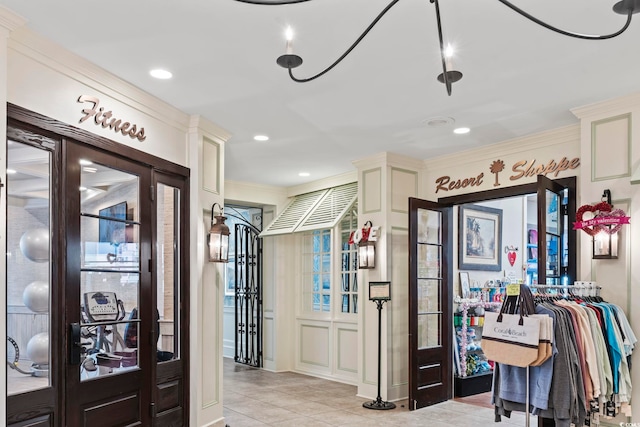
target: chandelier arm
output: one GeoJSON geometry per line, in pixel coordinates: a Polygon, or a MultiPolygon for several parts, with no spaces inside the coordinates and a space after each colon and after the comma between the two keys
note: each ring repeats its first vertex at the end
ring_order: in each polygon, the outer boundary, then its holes
{"type": "Polygon", "coordinates": [[[448,95],[451,96],[452,91],[451,82],[448,77],[448,71],[446,68],[446,61],[444,47],[444,43],[443,39],[441,21],[439,8],[439,4],[438,0],[431,0],[435,5],[438,32],[440,47],[441,58],[443,71],[443,77],[444,83],[446,87],[448,95]]]}
{"type": "Polygon", "coordinates": [[[300,3],[309,1],[311,0],[276,0],[272,1],[250,0],[235,0],[233,1],[244,3],[258,5],[276,5],[274,6],[282,5],[286,5],[300,3]]]}
{"type": "Polygon", "coordinates": [[[297,78],[293,76],[291,68],[288,68],[290,78],[294,81],[299,83],[303,83],[311,81],[327,73],[342,61],[362,40],[378,22],[399,0],[392,0],[378,15],[357,39],[335,62],[326,68],[322,71],[315,75],[307,78],[297,78]]]}
{"type": "Polygon", "coordinates": [[[535,23],[560,34],[571,37],[588,40],[604,40],[613,38],[623,33],[630,25],[633,13],[633,7],[628,10],[627,20],[624,26],[619,30],[613,33],[605,35],[592,35],[576,33],[559,29],[533,16],[506,0],[497,0],[519,14],[535,23]]]}

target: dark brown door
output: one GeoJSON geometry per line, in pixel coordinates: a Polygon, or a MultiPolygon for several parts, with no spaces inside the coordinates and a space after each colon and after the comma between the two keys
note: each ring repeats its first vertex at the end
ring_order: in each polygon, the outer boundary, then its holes
{"type": "Polygon", "coordinates": [[[452,249],[452,208],[432,202],[410,198],[409,203],[409,342],[409,404],[411,410],[448,400],[452,394],[452,315],[451,269],[452,249]]]}
{"type": "Polygon", "coordinates": [[[538,284],[551,285],[572,284],[576,278],[576,233],[571,228],[571,221],[575,216],[576,209],[575,196],[575,177],[559,181],[553,181],[542,175],[538,175],[537,182],[538,228],[538,284]]]}
{"type": "Polygon", "coordinates": [[[188,371],[188,335],[185,331],[189,331],[188,308],[188,258],[181,255],[182,248],[188,248],[188,211],[186,207],[187,186],[183,178],[155,172],[154,177],[154,221],[153,274],[154,310],[157,317],[156,332],[155,382],[152,409],[155,426],[184,426],[188,417],[188,376],[184,373],[188,371]]]}
{"type": "Polygon", "coordinates": [[[66,426],[150,426],[152,409],[152,363],[156,356],[155,330],[156,308],[152,298],[152,185],[150,168],[68,140],[62,153],[66,167],[64,175],[65,188],[78,190],[68,192],[64,205],[66,258],[65,263],[65,288],[68,359],[66,365],[66,426]]]}

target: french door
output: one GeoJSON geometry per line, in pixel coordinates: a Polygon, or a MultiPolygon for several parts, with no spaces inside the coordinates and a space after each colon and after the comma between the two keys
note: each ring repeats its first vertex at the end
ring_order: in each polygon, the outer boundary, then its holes
{"type": "Polygon", "coordinates": [[[188,169],[96,136],[9,104],[7,167],[15,171],[7,182],[7,340],[12,360],[7,365],[7,426],[106,426],[188,426],[189,348],[188,169]]]}
{"type": "Polygon", "coordinates": [[[576,232],[570,228],[570,222],[576,215],[576,177],[571,177],[553,180],[539,174],[535,183],[482,192],[482,194],[466,194],[442,199],[437,203],[413,198],[409,198],[409,233],[410,237],[409,280],[409,399],[410,409],[416,409],[452,398],[452,341],[453,309],[451,276],[454,241],[452,237],[452,206],[471,202],[476,203],[484,201],[533,194],[537,195],[537,213],[538,283],[550,285],[572,284],[576,279],[576,232]]]}
{"type": "Polygon", "coordinates": [[[151,389],[153,340],[144,338],[153,336],[155,329],[151,319],[155,317],[152,295],[151,267],[151,182],[148,167],[67,140],[64,156],[67,165],[65,177],[66,187],[79,189],[67,195],[64,206],[65,230],[65,289],[68,356],[66,368],[66,415],[68,425],[80,426],[117,425],[151,425],[151,389]]]}
{"type": "Polygon", "coordinates": [[[410,370],[409,375],[409,401],[410,409],[416,409],[450,399],[452,392],[452,345],[451,341],[453,324],[452,309],[452,297],[450,284],[452,251],[452,208],[436,203],[410,197],[409,202],[409,345],[410,370]]]}

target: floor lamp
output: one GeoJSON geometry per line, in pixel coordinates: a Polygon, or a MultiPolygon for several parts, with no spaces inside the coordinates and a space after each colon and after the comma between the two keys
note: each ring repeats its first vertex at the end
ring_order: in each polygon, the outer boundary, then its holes
{"type": "Polygon", "coordinates": [[[393,409],[397,406],[391,402],[383,401],[381,397],[381,319],[381,315],[384,302],[390,301],[390,282],[369,282],[369,300],[374,301],[376,304],[378,311],[378,381],[377,398],[373,401],[363,403],[363,407],[370,409],[383,410],[393,409]]]}

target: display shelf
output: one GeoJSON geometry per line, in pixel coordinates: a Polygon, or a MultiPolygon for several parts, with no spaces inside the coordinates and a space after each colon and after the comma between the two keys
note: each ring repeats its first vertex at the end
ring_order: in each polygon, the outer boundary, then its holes
{"type": "MultiPolygon", "coordinates": [[[[502,302],[494,302],[458,300],[460,312],[454,315],[454,323],[457,336],[459,330],[459,341],[456,337],[456,364],[459,368],[457,377],[464,378],[485,374],[491,374],[492,369],[485,369],[481,372],[475,375],[467,375],[467,355],[472,354],[477,355],[480,362],[487,363],[481,348],[469,348],[474,345],[468,341],[468,333],[470,328],[478,331],[478,343],[481,336],[481,329],[484,324],[484,316],[469,316],[469,309],[496,310],[500,308],[502,302]]],[[[476,388],[477,384],[473,381],[463,382],[459,385],[464,388],[463,384],[476,384],[470,387],[476,388]]],[[[479,381],[479,384],[485,384],[485,381],[479,381]]],[[[466,393],[463,390],[459,393],[466,393]]]]}
{"type": "Polygon", "coordinates": [[[454,382],[454,393],[456,397],[466,397],[486,392],[491,390],[491,387],[493,375],[493,371],[490,371],[479,374],[462,377],[455,377],[454,382]]]}

